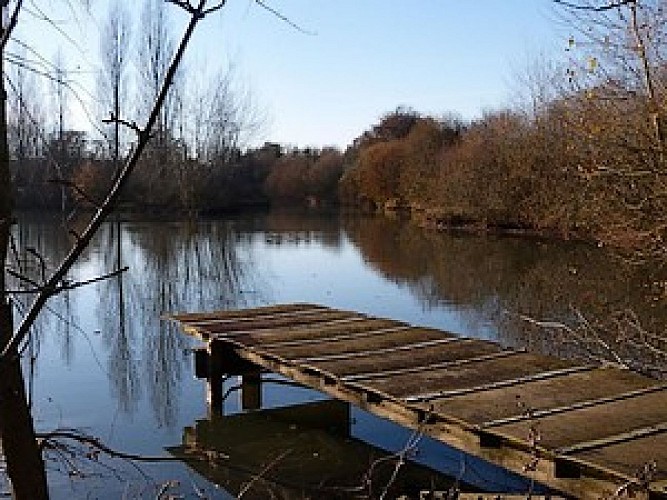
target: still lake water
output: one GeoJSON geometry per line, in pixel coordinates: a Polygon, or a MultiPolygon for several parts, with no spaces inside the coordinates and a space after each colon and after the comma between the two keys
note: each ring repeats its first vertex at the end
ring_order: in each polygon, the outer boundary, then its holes
{"type": "MultiPolygon", "coordinates": [[[[198,423],[205,425],[208,415],[205,383],[194,378],[191,349],[197,345],[162,316],[174,312],[208,311],[295,302],[316,303],[448,330],[466,336],[495,340],[508,345],[564,356],[582,356],[581,348],[534,328],[518,318],[521,314],[544,320],[571,321],[578,310],[588,318],[607,317],[611,311],[633,310],[648,330],[665,324],[662,269],[629,267],[602,249],[582,245],[506,237],[445,234],[422,230],[406,222],[371,216],[274,212],[195,222],[126,220],[119,226],[107,223],[69,279],[82,280],[110,272],[118,266],[117,235],[120,226],[122,265],[130,268],[123,275],[53,299],[36,328],[28,350],[34,361],[26,363],[26,380],[38,430],[74,428],[97,437],[116,450],[145,455],[167,455],[166,448],[179,446],[198,423]]],[[[203,490],[211,499],[230,496],[181,463],[142,464],[140,470],[120,460],[65,459],[61,454],[50,454],[47,463],[53,498],[156,498],[156,490],[199,499],[203,490]]],[[[483,489],[524,491],[529,485],[425,439],[419,443],[418,460],[483,489]]],[[[33,247],[46,258],[47,267],[63,255],[70,241],[57,220],[24,216],[15,234],[22,248],[33,247]]],[[[410,438],[409,432],[352,408],[350,435],[369,449],[401,450],[410,438]]],[[[319,393],[274,382],[273,375],[262,388],[264,409],[324,400],[319,393]]],[[[233,477],[234,463],[222,481],[234,497],[253,476],[233,477]]],[[[224,415],[242,415],[233,380],[226,381],[232,395],[225,402],[224,415]]],[[[251,417],[247,417],[247,432],[262,446],[251,417]]],[[[262,498],[258,483],[243,496],[262,498]]],[[[245,425],[240,417],[227,427],[245,425]]],[[[35,258],[25,253],[26,262],[35,265],[35,258]]],[[[358,461],[369,460],[362,449],[358,461]]]]}

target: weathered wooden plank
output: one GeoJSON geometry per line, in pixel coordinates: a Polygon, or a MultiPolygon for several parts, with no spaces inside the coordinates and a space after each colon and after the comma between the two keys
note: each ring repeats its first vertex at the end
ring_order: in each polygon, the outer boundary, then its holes
{"type": "Polygon", "coordinates": [[[199,327],[201,331],[210,335],[223,334],[227,334],[246,330],[276,328],[289,326],[308,325],[313,325],[330,320],[341,319],[349,319],[361,316],[357,314],[339,311],[326,311],[315,315],[301,315],[294,317],[279,317],[266,319],[261,317],[247,320],[215,323],[209,323],[203,327],[199,327]]]}
{"type": "Polygon", "coordinates": [[[442,400],[435,399],[428,402],[436,411],[451,414],[481,427],[485,422],[516,417],[523,417],[528,409],[538,411],[575,404],[579,402],[597,398],[601,398],[656,385],[655,381],[626,370],[618,370],[614,368],[597,368],[592,370],[576,371],[560,376],[525,381],[520,384],[506,384],[483,391],[451,396],[442,400]]]}
{"type": "MultiPolygon", "coordinates": [[[[343,333],[351,333],[365,331],[377,328],[385,328],[399,324],[393,321],[368,319],[361,317],[351,317],[340,319],[334,319],[305,324],[240,330],[220,335],[228,338],[237,338],[247,344],[268,343],[293,340],[303,340],[313,338],[324,338],[339,335],[343,333]]],[[[189,327],[184,324],[185,329],[189,327]]]]}
{"type": "MultiPolygon", "coordinates": [[[[557,453],[563,455],[569,455],[607,447],[625,442],[653,436],[657,434],[667,433],[667,422],[662,422],[645,427],[637,428],[617,434],[584,442],[580,442],[573,445],[557,449],[557,453]]],[[[646,450],[646,455],[650,454],[650,450],[646,450]]]]}
{"type": "MultiPolygon", "coordinates": [[[[392,326],[379,329],[371,329],[363,328],[356,331],[343,333],[343,334],[328,336],[317,336],[313,338],[301,338],[294,340],[286,340],[269,342],[265,342],[264,339],[257,339],[251,335],[249,336],[255,340],[262,340],[254,344],[264,349],[283,348],[290,347],[307,346],[311,347],[317,344],[321,344],[371,337],[401,331],[409,330],[415,328],[405,325],[399,326],[392,326]]],[[[363,323],[361,326],[365,326],[363,323]]]]}
{"type": "Polygon", "coordinates": [[[416,402],[428,400],[490,384],[503,382],[554,370],[572,367],[570,362],[523,353],[518,356],[510,359],[496,359],[469,366],[460,366],[452,368],[436,369],[422,373],[399,375],[382,379],[375,379],[364,383],[375,389],[410,402],[416,402]]]}
{"type": "Polygon", "coordinates": [[[634,477],[647,465],[656,465],[653,474],[653,479],[656,483],[655,488],[667,493],[667,482],[660,487],[659,482],[667,481],[667,433],[663,433],[646,436],[624,441],[599,448],[595,448],[570,454],[575,458],[601,468],[618,471],[630,477],[634,477]]]}
{"type": "Polygon", "coordinates": [[[440,363],[477,357],[502,351],[500,346],[493,343],[471,339],[461,338],[460,341],[433,346],[428,349],[419,349],[412,352],[407,356],[401,352],[393,354],[383,353],[355,359],[316,362],[311,364],[341,377],[370,374],[385,370],[391,370],[417,368],[427,370],[431,367],[440,363]]]}
{"type": "Polygon", "coordinates": [[[430,392],[405,397],[407,402],[416,402],[440,400],[451,397],[493,390],[499,388],[517,386],[529,382],[557,377],[567,376],[573,373],[595,369],[597,365],[582,365],[580,366],[569,366],[552,370],[544,371],[536,369],[531,373],[514,378],[508,377],[503,377],[498,374],[493,374],[501,380],[499,380],[483,384],[436,392],[430,392]]]}
{"type": "Polygon", "coordinates": [[[275,314],[290,313],[297,313],[301,311],[315,310],[326,311],[332,310],[324,306],[305,303],[276,305],[253,308],[196,313],[179,313],[170,315],[167,317],[183,323],[194,321],[200,321],[210,319],[226,319],[250,317],[275,314]]]}
{"type": "Polygon", "coordinates": [[[325,309],[319,308],[303,309],[295,311],[285,311],[262,314],[251,314],[246,316],[232,317],[221,317],[213,315],[207,315],[202,318],[184,320],[183,322],[189,326],[194,327],[205,327],[211,325],[219,325],[249,322],[247,323],[263,320],[298,318],[314,315],[320,315],[324,313],[330,312],[325,309]]]}
{"type": "Polygon", "coordinates": [[[346,350],[337,353],[311,357],[299,358],[291,358],[294,362],[306,364],[315,363],[319,361],[344,360],[355,359],[373,355],[390,354],[392,353],[413,351],[413,350],[429,348],[438,345],[462,341],[458,338],[454,337],[446,338],[434,339],[406,344],[402,343],[391,342],[388,347],[381,347],[376,344],[367,350],[346,350]]]}
{"type": "Polygon", "coordinates": [[[527,436],[530,428],[535,426],[539,429],[541,437],[540,445],[547,449],[556,450],[573,450],[582,443],[600,440],[632,432],[636,430],[664,424],[667,418],[667,392],[661,391],[642,395],[636,397],[550,416],[526,422],[513,423],[496,427],[494,431],[506,435],[517,437],[527,436]]]}
{"type": "MultiPolygon", "coordinates": [[[[433,363],[426,365],[419,365],[380,371],[370,372],[354,375],[342,377],[343,382],[353,382],[368,381],[373,379],[384,378],[398,375],[415,374],[426,371],[437,369],[451,368],[503,358],[515,356],[523,353],[523,351],[500,350],[500,351],[471,358],[457,359],[456,360],[433,363]]],[[[411,355],[408,359],[412,360],[414,359],[411,355]]]]}
{"type": "Polygon", "coordinates": [[[535,409],[528,404],[526,405],[524,414],[485,422],[479,426],[486,429],[519,422],[543,418],[569,412],[629,399],[656,392],[667,391],[667,384],[657,384],[652,386],[625,392],[616,392],[612,395],[595,399],[587,399],[583,401],[579,401],[565,406],[558,406],[546,409],[540,410],[535,409]]]}
{"type": "Polygon", "coordinates": [[[392,352],[385,350],[393,348],[404,351],[408,351],[412,348],[416,349],[446,342],[451,342],[459,338],[432,329],[410,328],[386,332],[382,334],[352,338],[337,341],[289,347],[279,346],[271,348],[261,347],[268,352],[276,354],[287,359],[297,360],[301,362],[308,362],[323,361],[331,359],[345,359],[348,354],[354,357],[363,357],[376,351],[381,352],[392,352]]]}
{"type": "Polygon", "coordinates": [[[300,338],[307,338],[312,335],[314,336],[331,334],[333,330],[340,331],[353,331],[371,328],[371,323],[387,325],[394,325],[398,323],[387,320],[368,319],[362,316],[348,316],[337,313],[331,315],[323,316],[318,314],[314,319],[304,316],[297,320],[287,321],[283,318],[278,318],[274,320],[269,319],[265,321],[260,317],[254,324],[246,324],[236,323],[231,325],[223,322],[208,322],[204,324],[183,322],[182,325],[185,332],[206,340],[217,337],[231,338],[235,337],[260,340],[300,338]]]}

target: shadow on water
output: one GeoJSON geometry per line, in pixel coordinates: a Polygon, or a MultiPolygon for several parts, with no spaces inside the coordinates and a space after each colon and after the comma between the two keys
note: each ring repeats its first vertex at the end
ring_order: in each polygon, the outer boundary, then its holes
{"type": "Polygon", "coordinates": [[[384,420],[345,402],[327,399],[324,395],[272,374],[264,374],[256,386],[240,377],[228,377],[225,382],[226,396],[220,409],[184,428],[181,446],[168,447],[169,452],[185,460],[193,469],[233,494],[247,498],[299,499],[304,498],[400,498],[420,498],[421,492],[490,491],[545,493],[549,491],[539,485],[531,485],[529,480],[509,473],[484,461],[466,455],[421,434],[384,420]]]}
{"type": "Polygon", "coordinates": [[[410,494],[413,498],[419,495],[418,485],[430,486],[443,492],[453,485],[451,481],[425,467],[407,463],[394,482],[392,476],[397,467],[397,458],[352,436],[352,413],[348,404],[333,400],[327,400],[286,407],[217,417],[199,421],[184,430],[183,444],[168,451],[182,458],[196,470],[230,492],[242,494],[244,498],[310,498],[317,496],[328,498],[377,497],[387,489],[388,498],[395,498],[401,494],[410,494]]]}
{"type": "MultiPolygon", "coordinates": [[[[611,311],[633,310],[646,330],[661,332],[667,322],[663,296],[664,270],[655,265],[628,266],[605,250],[582,245],[523,239],[444,234],[424,231],[407,223],[374,217],[280,212],[190,223],[178,221],[141,222],[132,220],[107,224],[69,279],[87,279],[128,265],[129,271],[87,289],[75,290],[52,300],[34,330],[25,358],[27,401],[34,405],[40,430],[62,426],[83,427],[124,450],[154,454],[181,441],[181,430],[187,427],[185,443],[171,451],[187,455],[194,440],[198,452],[206,452],[208,439],[240,440],[239,435],[253,435],[260,424],[272,430],[260,440],[247,438],[248,454],[222,464],[220,482],[239,492],[251,472],[261,471],[274,455],[260,456],[261,446],[285,447],[270,436],[296,437],[287,421],[298,420],[298,413],[316,414],[328,406],[276,410],[280,406],[322,398],[312,391],[303,390],[296,395],[269,387],[263,390],[263,411],[243,413],[239,407],[220,419],[206,420],[205,388],[192,378],[190,349],[196,345],[172,324],[161,319],[168,313],[242,308],[281,302],[313,302],[451,330],[460,335],[497,339],[505,344],[572,358],[585,355],[580,346],[521,321],[519,314],[550,321],[572,322],[577,310],[588,318],[608,318],[611,311]]],[[[347,415],[352,430],[328,435],[325,423],[311,430],[342,456],[355,456],[342,465],[355,468],[357,481],[382,449],[397,451],[410,436],[353,408],[347,415]],[[371,441],[354,434],[362,428],[378,431],[371,441]]],[[[28,216],[22,220],[16,236],[25,265],[38,276],[43,269],[29,247],[44,258],[45,271],[64,254],[69,240],[57,222],[28,216]]],[[[525,485],[495,476],[485,468],[482,474],[495,480],[478,486],[487,489],[525,491],[525,485]]],[[[444,473],[456,478],[462,461],[455,454],[444,473]]],[[[183,470],[169,469],[159,477],[185,476],[183,470]]],[[[344,472],[326,469],[327,478],[343,478],[344,472]]],[[[276,488],[293,487],[280,477],[274,477],[276,488]]],[[[67,487],[54,492],[56,497],[67,498],[67,487]]],[[[289,466],[308,466],[304,458],[289,466]]],[[[299,481],[299,489],[313,486],[299,481]]],[[[114,498],[117,490],[100,498],[114,498]]],[[[287,476],[300,477],[291,468],[287,476]]],[[[220,451],[232,456],[231,448],[220,451]]],[[[304,453],[315,453],[306,446],[304,453]]]]}

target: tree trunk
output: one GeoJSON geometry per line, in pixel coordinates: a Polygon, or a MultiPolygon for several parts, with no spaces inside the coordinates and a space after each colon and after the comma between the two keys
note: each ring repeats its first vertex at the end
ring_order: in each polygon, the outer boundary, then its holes
{"type": "MultiPolygon", "coordinates": [[[[17,499],[39,500],[48,499],[48,490],[45,469],[40,449],[37,442],[31,414],[28,406],[18,353],[12,352],[0,359],[0,436],[7,464],[7,471],[13,490],[13,496],[17,499]]],[[[4,303],[0,308],[0,332],[12,332],[11,306],[4,303]]],[[[8,338],[1,338],[2,343],[8,342],[8,338]]]]}
{"type": "MultiPolygon", "coordinates": [[[[11,226],[12,208],[12,198],[11,181],[9,165],[8,135],[7,126],[7,96],[4,79],[4,54],[0,53],[0,266],[0,303],[5,303],[6,299],[5,294],[6,287],[5,270],[4,268],[6,261],[9,244],[9,234],[11,226]]],[[[2,30],[2,18],[4,15],[4,6],[0,11],[0,33],[2,30]]],[[[0,325],[0,337],[5,337],[3,328],[7,325],[0,325]]]]}
{"type": "MultiPolygon", "coordinates": [[[[41,453],[37,443],[32,419],[28,405],[22,375],[19,354],[15,349],[0,357],[0,437],[7,464],[7,472],[13,489],[14,497],[18,499],[42,500],[48,498],[46,475],[41,453]]],[[[7,130],[7,96],[4,78],[4,54],[0,54],[0,291],[0,346],[7,344],[13,335],[12,309],[7,292],[6,268],[12,217],[12,195],[7,130]]],[[[0,28],[2,28],[2,17],[0,14],[0,28]]]]}

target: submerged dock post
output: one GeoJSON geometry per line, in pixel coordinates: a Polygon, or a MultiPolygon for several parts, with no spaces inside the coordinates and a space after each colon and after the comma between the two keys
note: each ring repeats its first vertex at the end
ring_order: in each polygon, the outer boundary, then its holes
{"type": "Polygon", "coordinates": [[[261,371],[256,368],[252,371],[249,371],[241,376],[241,405],[243,410],[260,410],[262,405],[261,378],[261,371]]]}
{"type": "Polygon", "coordinates": [[[224,394],[222,380],[225,375],[241,376],[241,407],[245,410],[253,410],[260,409],[262,404],[261,389],[261,368],[240,357],[233,348],[221,341],[213,339],[209,341],[205,350],[195,351],[195,370],[197,377],[207,378],[207,398],[211,415],[219,415],[223,413],[224,394]]]}
{"type": "Polygon", "coordinates": [[[223,415],[223,386],[222,379],[224,375],[222,358],[223,359],[222,353],[224,346],[221,342],[213,340],[208,343],[207,348],[208,357],[207,368],[207,398],[209,407],[209,411],[212,416],[223,415]]]}

